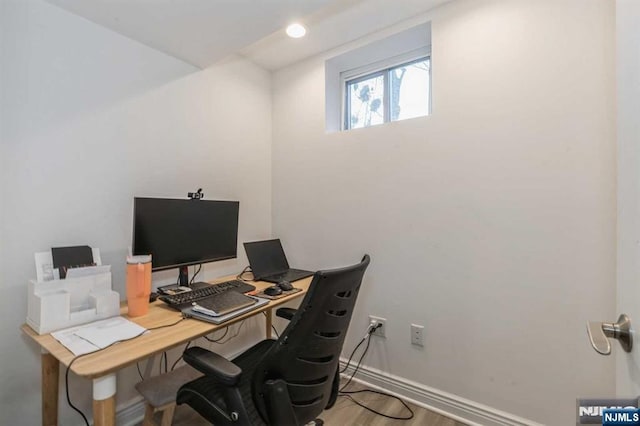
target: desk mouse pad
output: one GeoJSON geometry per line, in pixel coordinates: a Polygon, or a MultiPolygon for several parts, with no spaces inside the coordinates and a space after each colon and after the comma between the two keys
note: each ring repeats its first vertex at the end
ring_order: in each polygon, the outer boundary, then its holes
{"type": "Polygon", "coordinates": [[[256,294],[257,297],[274,300],[293,294],[294,294],[302,290],[303,289],[297,288],[293,288],[292,290],[284,291],[281,293],[277,295],[273,295],[273,296],[266,294],[262,291],[256,294]]]}

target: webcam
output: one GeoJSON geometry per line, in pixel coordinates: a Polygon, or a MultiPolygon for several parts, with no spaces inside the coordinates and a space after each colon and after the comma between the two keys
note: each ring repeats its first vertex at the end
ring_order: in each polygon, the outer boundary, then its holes
{"type": "Polygon", "coordinates": [[[202,192],[202,188],[200,188],[196,191],[198,192],[188,192],[188,198],[194,200],[199,200],[203,198],[204,197],[204,193],[202,192]]]}

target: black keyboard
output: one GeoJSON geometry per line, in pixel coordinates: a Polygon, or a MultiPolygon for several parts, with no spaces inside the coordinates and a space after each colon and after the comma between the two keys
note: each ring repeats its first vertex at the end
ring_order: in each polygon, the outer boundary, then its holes
{"type": "Polygon", "coordinates": [[[179,305],[190,304],[199,300],[228,291],[233,291],[241,293],[245,293],[256,289],[256,287],[252,285],[239,280],[232,280],[230,281],[209,285],[205,285],[199,288],[183,293],[172,295],[163,295],[159,297],[161,300],[170,305],[179,305]]]}

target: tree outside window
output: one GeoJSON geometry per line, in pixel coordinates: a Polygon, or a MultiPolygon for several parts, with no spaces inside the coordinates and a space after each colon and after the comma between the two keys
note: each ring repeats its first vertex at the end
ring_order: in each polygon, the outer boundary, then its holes
{"type": "Polygon", "coordinates": [[[353,129],[367,127],[388,122],[429,115],[430,111],[430,58],[426,57],[346,81],[345,118],[345,129],[353,129]]]}

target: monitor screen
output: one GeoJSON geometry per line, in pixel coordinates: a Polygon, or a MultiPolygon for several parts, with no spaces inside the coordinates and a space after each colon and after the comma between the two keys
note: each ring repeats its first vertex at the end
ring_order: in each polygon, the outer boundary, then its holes
{"type": "Polygon", "coordinates": [[[237,257],[237,246],[239,201],[223,201],[147,198],[135,197],[134,202],[133,255],[152,254],[152,269],[156,271],[233,258],[237,257]]]}

